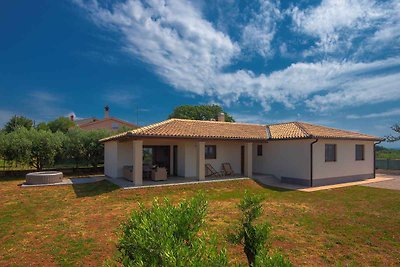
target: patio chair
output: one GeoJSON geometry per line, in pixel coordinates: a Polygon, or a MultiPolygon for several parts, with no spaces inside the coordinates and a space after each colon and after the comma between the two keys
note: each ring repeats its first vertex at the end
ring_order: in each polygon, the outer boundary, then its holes
{"type": "Polygon", "coordinates": [[[219,172],[214,169],[211,164],[207,163],[206,165],[205,163],[206,171],[206,175],[205,175],[206,177],[213,176],[221,177],[224,176],[224,172],[219,172]]]}
{"type": "Polygon", "coordinates": [[[230,164],[231,163],[222,163],[222,168],[225,174],[226,175],[230,175],[234,174],[234,172],[230,164]]]}

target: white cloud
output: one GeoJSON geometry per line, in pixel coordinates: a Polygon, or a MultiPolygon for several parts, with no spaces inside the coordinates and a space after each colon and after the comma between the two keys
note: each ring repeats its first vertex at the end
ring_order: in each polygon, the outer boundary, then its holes
{"type": "MultiPolygon", "coordinates": [[[[400,108],[396,108],[387,111],[376,113],[372,113],[361,115],[352,114],[347,116],[346,117],[346,118],[351,119],[363,119],[380,118],[396,116],[400,116],[400,108]]],[[[384,125],[385,129],[387,129],[387,125],[384,125]]]]}
{"type": "MultiPolygon", "coordinates": [[[[267,74],[256,75],[251,70],[242,70],[229,72],[223,71],[234,62],[240,54],[239,44],[232,41],[229,36],[215,29],[190,2],[153,0],[145,4],[137,0],[129,0],[123,3],[113,5],[111,9],[103,8],[96,2],[78,3],[87,10],[96,23],[121,33],[124,38],[123,45],[128,53],[152,65],[157,73],[167,82],[179,90],[214,97],[227,105],[239,101],[242,97],[260,102],[267,112],[271,103],[280,103],[289,108],[293,108],[297,105],[304,105],[313,110],[328,110],[348,106],[361,105],[366,103],[400,99],[397,83],[400,73],[382,74],[384,70],[394,67],[400,68],[400,58],[396,57],[378,61],[364,62],[328,60],[316,63],[296,63],[284,69],[267,74]]],[[[300,14],[299,24],[323,34],[342,27],[358,26],[358,18],[364,16],[365,12],[360,10],[360,6],[347,6],[340,1],[345,7],[355,9],[356,15],[344,14],[338,15],[341,19],[329,26],[308,25],[300,14]]],[[[331,13],[327,13],[329,22],[335,18],[331,13]]],[[[321,14],[315,17],[322,18],[323,11],[321,14]]],[[[349,1],[354,5],[359,2],[349,1]]],[[[338,11],[342,11],[342,5],[338,11]]]]}
{"type": "Polygon", "coordinates": [[[251,50],[256,52],[264,57],[272,56],[273,52],[271,45],[276,32],[276,27],[277,21],[281,18],[281,14],[279,9],[276,4],[270,1],[264,0],[259,0],[259,6],[257,10],[252,10],[250,15],[251,17],[250,21],[243,27],[242,34],[242,39],[241,44],[243,48],[251,50]]]}
{"type": "Polygon", "coordinates": [[[233,57],[238,54],[240,50],[237,44],[233,43],[228,36],[214,29],[211,23],[203,19],[200,12],[187,2],[183,1],[149,1],[145,5],[138,1],[131,0],[119,4],[115,4],[112,11],[100,7],[96,1],[89,4],[79,3],[88,10],[96,22],[104,26],[109,27],[122,33],[125,38],[124,44],[126,51],[148,63],[154,65],[158,74],[171,84],[177,88],[200,94],[209,93],[214,90],[211,84],[207,85],[208,81],[212,80],[216,72],[223,67],[229,65],[233,57]]]}
{"type": "Polygon", "coordinates": [[[387,41],[397,39],[400,34],[395,29],[399,27],[400,5],[397,0],[387,1],[361,0],[323,0],[319,6],[302,9],[298,7],[294,7],[288,12],[291,16],[296,30],[300,32],[317,38],[314,48],[306,52],[306,55],[313,54],[317,52],[329,53],[333,52],[337,53],[347,51],[354,48],[354,39],[364,39],[361,42],[361,51],[366,43],[376,43],[376,41],[387,41]],[[371,39],[371,31],[373,36],[371,39]]]}

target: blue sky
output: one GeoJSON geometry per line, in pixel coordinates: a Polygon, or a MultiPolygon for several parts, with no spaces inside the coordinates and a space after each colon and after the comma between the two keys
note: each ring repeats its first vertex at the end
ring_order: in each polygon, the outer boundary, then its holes
{"type": "Polygon", "coordinates": [[[298,120],[383,136],[391,133],[390,126],[400,120],[400,2],[395,0],[381,1],[366,0],[332,1],[236,1],[230,0],[198,1],[86,1],[82,0],[60,1],[2,1],[0,8],[0,126],[14,114],[27,116],[41,122],[72,113],[79,117],[102,117],[104,104],[110,105],[112,115],[136,123],[136,109],[139,108],[139,124],[144,125],[166,119],[175,106],[185,104],[219,103],[239,122],[272,123],[298,120]]]}

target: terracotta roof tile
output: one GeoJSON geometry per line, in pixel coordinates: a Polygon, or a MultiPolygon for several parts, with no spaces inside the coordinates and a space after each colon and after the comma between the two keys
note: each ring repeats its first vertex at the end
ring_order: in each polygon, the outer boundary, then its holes
{"type": "Polygon", "coordinates": [[[344,130],[323,126],[315,125],[303,122],[288,122],[290,123],[275,124],[266,126],[270,129],[271,134],[270,139],[288,139],[305,138],[309,138],[348,139],[381,140],[379,137],[368,135],[350,131],[344,130]]]}
{"type": "Polygon", "coordinates": [[[180,119],[170,119],[165,121],[116,135],[100,140],[102,142],[125,138],[146,137],[190,138],[205,139],[249,140],[256,140],[260,141],[311,138],[324,138],[347,139],[376,140],[380,140],[379,137],[322,126],[301,122],[292,122],[268,125],[236,123],[209,121],[188,120],[180,119]]]}
{"type": "Polygon", "coordinates": [[[113,136],[100,140],[105,141],[127,137],[168,137],[191,138],[220,139],[245,140],[267,140],[267,134],[265,125],[238,123],[192,120],[176,119],[170,119],[165,121],[113,136]]]}

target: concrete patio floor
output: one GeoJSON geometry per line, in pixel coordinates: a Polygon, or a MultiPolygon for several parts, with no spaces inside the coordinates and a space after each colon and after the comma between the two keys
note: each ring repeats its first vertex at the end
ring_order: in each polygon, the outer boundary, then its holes
{"type": "MultiPolygon", "coordinates": [[[[394,179],[393,177],[389,177],[385,175],[379,175],[375,178],[361,181],[337,184],[317,187],[309,187],[293,184],[282,183],[277,179],[272,176],[255,174],[252,178],[244,177],[239,175],[235,175],[222,177],[207,177],[206,180],[200,181],[196,178],[170,177],[165,181],[160,181],[144,180],[142,186],[136,186],[130,181],[123,178],[112,179],[103,175],[81,178],[76,178],[64,179],[62,183],[30,185],[24,184],[20,186],[25,188],[30,187],[38,187],[51,186],[70,185],[83,184],[99,182],[99,181],[106,180],[118,186],[123,189],[135,189],[168,186],[173,186],[193,184],[219,182],[223,182],[239,180],[247,180],[252,179],[260,184],[264,186],[288,190],[294,190],[306,192],[311,192],[323,190],[339,188],[357,185],[380,187],[379,185],[394,179]]],[[[386,188],[384,185],[382,188],[386,188]]]]}
{"type": "Polygon", "coordinates": [[[245,180],[251,178],[240,176],[226,176],[224,177],[207,177],[206,180],[200,181],[196,178],[172,177],[168,177],[168,179],[164,181],[143,180],[143,185],[136,186],[130,181],[126,179],[122,178],[113,179],[107,177],[106,180],[117,185],[123,189],[134,189],[154,187],[169,186],[183,185],[192,184],[204,183],[213,182],[218,182],[238,180],[245,180]]]}
{"type": "Polygon", "coordinates": [[[63,181],[59,183],[47,184],[41,184],[31,185],[23,183],[21,186],[22,187],[35,187],[54,186],[69,185],[82,184],[93,183],[101,181],[106,179],[107,178],[103,175],[99,175],[101,176],[95,176],[80,178],[72,178],[68,179],[68,178],[63,179],[63,181]]]}

